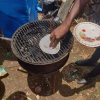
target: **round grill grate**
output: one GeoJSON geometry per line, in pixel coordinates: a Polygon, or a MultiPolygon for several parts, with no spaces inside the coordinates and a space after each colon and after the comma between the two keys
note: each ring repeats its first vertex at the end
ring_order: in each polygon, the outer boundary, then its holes
{"type": "Polygon", "coordinates": [[[61,47],[58,53],[56,54],[50,55],[52,54],[47,54],[42,51],[41,50],[39,46],[39,43],[42,37],[47,36],[45,35],[49,34],[56,28],[61,24],[58,22],[46,20],[42,20],[40,21],[36,21],[30,22],[24,25],[17,29],[12,38],[11,45],[12,50],[13,52],[16,56],[18,58],[21,60],[30,64],[40,64],[45,65],[43,64],[48,64],[59,61],[61,59],[66,56],[69,51],[71,50],[73,43],[73,37],[71,32],[69,31],[67,35],[63,38],[60,40],[61,46],[61,47]]]}

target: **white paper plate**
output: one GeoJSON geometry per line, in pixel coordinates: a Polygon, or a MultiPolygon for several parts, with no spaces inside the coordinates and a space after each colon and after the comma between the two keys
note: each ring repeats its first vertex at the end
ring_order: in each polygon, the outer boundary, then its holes
{"type": "Polygon", "coordinates": [[[49,47],[50,41],[50,34],[45,36],[40,40],[40,41],[39,45],[42,51],[49,54],[54,54],[58,53],[58,52],[60,49],[60,42],[58,43],[55,49],[52,49],[52,47],[49,47]]]}
{"type": "Polygon", "coordinates": [[[91,47],[96,47],[100,46],[100,41],[98,41],[96,40],[99,35],[100,37],[100,26],[96,24],[89,22],[81,22],[83,23],[79,23],[79,24],[75,26],[73,34],[78,41],[84,45],[91,47]]]}

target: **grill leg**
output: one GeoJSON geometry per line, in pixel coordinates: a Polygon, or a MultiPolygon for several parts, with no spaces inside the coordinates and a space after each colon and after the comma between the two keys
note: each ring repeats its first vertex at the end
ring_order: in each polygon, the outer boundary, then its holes
{"type": "Polygon", "coordinates": [[[56,76],[56,72],[53,72],[52,75],[52,80],[53,78],[52,85],[53,85],[52,87],[53,95],[55,92],[55,86],[56,76]]]}

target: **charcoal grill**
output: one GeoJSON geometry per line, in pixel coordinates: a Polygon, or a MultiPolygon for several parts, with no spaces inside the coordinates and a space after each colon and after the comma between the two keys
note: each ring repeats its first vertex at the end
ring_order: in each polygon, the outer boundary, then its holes
{"type": "MultiPolygon", "coordinates": [[[[65,37],[60,40],[61,45],[60,48],[59,52],[55,54],[49,54],[45,53],[40,49],[39,44],[40,40],[45,36],[49,34],[56,28],[61,24],[58,22],[53,21],[49,20],[42,20],[40,21],[35,21],[27,23],[24,25],[17,29],[12,38],[11,43],[11,47],[13,52],[18,59],[19,64],[26,70],[29,72],[39,74],[45,74],[53,72],[61,68],[65,64],[68,59],[70,51],[73,45],[73,36],[71,32],[69,31],[65,37]]],[[[55,93],[55,73],[53,73],[53,93],[55,93]]]]}
{"type": "Polygon", "coordinates": [[[62,67],[66,62],[68,59],[69,54],[71,49],[73,45],[73,37],[71,32],[69,31],[67,35],[63,38],[60,40],[61,46],[61,47],[58,53],[56,54],[49,54],[45,53],[40,49],[39,45],[40,39],[49,34],[56,28],[61,24],[58,22],[47,20],[39,20],[37,21],[29,22],[17,29],[12,38],[11,45],[12,50],[14,54],[15,54],[18,59],[19,63],[21,64],[23,68],[32,73],[41,74],[50,73],[55,71],[62,67]]]}

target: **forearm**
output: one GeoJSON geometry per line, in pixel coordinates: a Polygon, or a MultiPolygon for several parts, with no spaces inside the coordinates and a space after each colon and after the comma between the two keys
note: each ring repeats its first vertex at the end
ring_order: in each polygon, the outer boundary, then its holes
{"type": "Polygon", "coordinates": [[[68,25],[69,23],[69,27],[74,19],[83,8],[88,4],[89,0],[75,0],[74,4],[70,12],[63,23],[63,24],[67,24],[68,25]]]}
{"type": "Polygon", "coordinates": [[[64,37],[68,32],[70,27],[73,20],[78,14],[86,5],[89,1],[90,0],[75,0],[74,4],[70,12],[63,23],[52,32],[50,37],[51,43],[50,42],[50,47],[53,46],[51,47],[55,48],[57,44],[58,43],[60,38],[64,37]]]}

